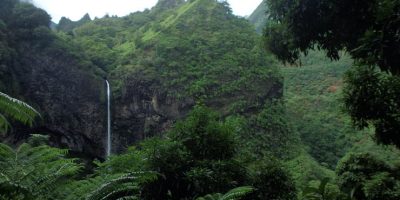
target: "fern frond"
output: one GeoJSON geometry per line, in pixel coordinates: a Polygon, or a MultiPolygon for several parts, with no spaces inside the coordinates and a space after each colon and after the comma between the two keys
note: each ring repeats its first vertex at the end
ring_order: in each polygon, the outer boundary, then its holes
{"type": "Polygon", "coordinates": [[[238,187],[231,190],[223,196],[222,197],[220,200],[236,200],[240,199],[246,195],[250,193],[254,190],[252,187],[248,186],[244,186],[242,187],[238,187]]]}
{"type": "Polygon", "coordinates": [[[102,185],[97,189],[89,194],[86,199],[89,200],[97,200],[101,199],[105,200],[110,199],[110,200],[122,198],[136,198],[139,194],[140,188],[140,184],[157,179],[157,174],[154,172],[133,172],[128,174],[123,175],[115,179],[109,181],[102,185]]]}
{"type": "Polygon", "coordinates": [[[4,128],[7,123],[9,124],[8,121],[5,121],[5,116],[7,116],[22,123],[26,125],[32,126],[36,117],[40,116],[39,112],[32,107],[26,103],[17,99],[13,98],[8,95],[4,93],[0,92],[0,111],[2,115],[0,117],[0,125],[1,130],[3,133],[7,132],[8,128],[4,128]]]}
{"type": "Polygon", "coordinates": [[[229,191],[225,194],[223,195],[219,193],[215,194],[209,194],[203,197],[198,198],[195,200],[239,200],[248,194],[254,191],[254,190],[252,187],[248,186],[244,186],[242,187],[238,187],[233,189],[229,191]]]}
{"type": "MultiPolygon", "coordinates": [[[[33,147],[30,145],[25,143],[22,144],[15,150],[4,144],[0,144],[0,181],[1,187],[5,186],[9,190],[15,190],[16,194],[28,194],[33,197],[29,199],[50,199],[53,194],[54,190],[65,182],[65,177],[75,175],[82,167],[81,165],[77,164],[75,159],[69,159],[65,158],[67,150],[62,150],[44,145],[42,146],[33,147]],[[19,191],[23,191],[23,193],[17,192],[19,191]]],[[[6,196],[10,194],[9,191],[3,191],[0,187],[0,196],[6,196]]]]}
{"type": "Polygon", "coordinates": [[[11,127],[11,126],[7,119],[4,115],[0,113],[0,133],[3,134],[7,133],[9,128],[11,127]]]}
{"type": "Polygon", "coordinates": [[[223,195],[219,193],[215,193],[217,194],[209,194],[203,197],[198,198],[195,200],[219,200],[221,199],[223,195]]]}

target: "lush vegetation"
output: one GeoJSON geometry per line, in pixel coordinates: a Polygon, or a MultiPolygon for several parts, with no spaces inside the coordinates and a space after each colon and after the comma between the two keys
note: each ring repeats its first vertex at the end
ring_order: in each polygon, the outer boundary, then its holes
{"type": "MultiPolygon", "coordinates": [[[[49,28],[50,18],[45,11],[15,0],[0,0],[0,88],[8,93],[21,95],[14,74],[20,73],[18,66],[24,64],[20,59],[36,50],[42,56],[71,58],[89,74],[108,78],[112,82],[115,99],[124,94],[132,82],[147,84],[151,91],[178,99],[191,98],[196,104],[188,115],[174,123],[168,131],[140,142],[123,153],[100,160],[77,159],[69,150],[51,147],[48,136],[33,133],[28,140],[10,144],[0,143],[0,199],[20,200],[47,199],[142,199],[253,200],[315,200],[394,200],[400,198],[400,158],[398,132],[400,128],[399,110],[400,84],[398,73],[398,46],[399,1],[386,0],[370,2],[285,0],[263,2],[249,20],[261,31],[260,23],[266,23],[265,40],[268,49],[281,60],[289,62],[290,66],[282,66],[262,48],[263,38],[256,33],[249,22],[233,15],[226,1],[204,0],[160,0],[154,8],[123,17],[107,16],[93,20],[87,15],[75,23],[64,17],[53,31],[49,28]],[[266,9],[269,13],[269,20],[264,14],[266,9]],[[373,139],[386,145],[377,145],[373,139]],[[359,67],[351,67],[355,61],[359,67]],[[333,62],[324,55],[337,60],[333,62]]],[[[26,103],[0,92],[0,133],[6,132],[11,126],[10,119],[31,126],[39,113],[26,103]]]]}
{"type": "Polygon", "coordinates": [[[234,123],[227,121],[222,121],[216,113],[202,106],[196,106],[185,120],[177,123],[173,129],[162,138],[154,138],[143,141],[138,147],[129,149],[127,153],[110,157],[106,162],[94,162],[97,166],[93,172],[85,175],[81,174],[82,165],[75,159],[65,158],[67,151],[49,147],[45,144],[46,138],[39,135],[34,135],[27,144],[22,144],[15,150],[2,143],[1,150],[2,182],[0,194],[9,199],[116,199],[124,197],[146,199],[191,199],[195,198],[204,199],[235,199],[243,196],[247,196],[252,199],[296,199],[296,189],[293,181],[278,160],[273,159],[251,160],[243,163],[240,157],[241,151],[238,145],[238,138],[234,130],[234,123]],[[226,193],[224,196],[216,193],[226,193]]]}
{"type": "Polygon", "coordinates": [[[6,118],[10,118],[17,121],[18,121],[24,124],[32,126],[34,122],[36,117],[40,115],[34,108],[24,102],[21,101],[17,99],[13,98],[6,94],[0,92],[0,133],[4,135],[8,130],[11,126],[10,120],[6,118]]]}
{"type": "Polygon", "coordinates": [[[306,146],[307,151],[320,163],[326,167],[334,169],[338,160],[358,141],[363,137],[362,133],[358,132],[352,126],[350,118],[342,111],[340,100],[342,93],[343,83],[342,78],[346,71],[351,65],[351,59],[346,57],[336,62],[332,62],[324,57],[323,52],[310,52],[310,55],[302,58],[302,67],[283,67],[282,72],[285,78],[285,93],[284,95],[288,112],[287,116],[295,131],[299,134],[302,141],[306,146]]]}
{"type": "Polygon", "coordinates": [[[112,83],[115,96],[119,95],[120,89],[124,88],[129,80],[136,80],[149,83],[154,90],[179,98],[190,97],[200,101],[207,101],[208,105],[223,101],[222,105],[218,105],[223,113],[234,113],[245,112],[249,109],[260,108],[266,98],[265,89],[273,87],[282,80],[278,71],[276,63],[262,48],[261,39],[246,20],[235,17],[225,3],[219,3],[215,0],[187,1],[173,1],[160,1],[153,9],[131,14],[123,18],[111,17],[106,17],[88,22],[74,29],[74,34],[69,36],[73,43],[78,44],[87,54],[92,62],[107,72],[112,83]]]}
{"type": "MultiPolygon", "coordinates": [[[[310,87],[310,91],[299,91],[302,87],[297,86],[287,93],[288,97],[299,96],[316,93],[319,101],[311,101],[312,111],[322,105],[323,111],[335,108],[326,113],[322,112],[314,113],[313,118],[307,119],[307,124],[298,126],[300,131],[306,131],[312,133],[316,130],[323,133],[330,133],[329,129],[324,128],[328,125],[335,131],[339,128],[348,126],[349,122],[346,116],[338,112],[340,107],[328,103],[334,101],[331,95],[325,93],[339,93],[345,111],[350,114],[351,120],[357,128],[369,128],[362,137],[355,131],[347,128],[323,138],[327,142],[317,143],[314,135],[307,134],[305,139],[315,143],[309,143],[312,155],[320,160],[329,158],[340,157],[345,151],[339,152],[349,147],[344,143],[337,143],[341,140],[348,141],[361,140],[354,145],[349,152],[364,152],[355,154],[349,153],[340,161],[336,168],[337,182],[339,189],[348,194],[347,198],[360,199],[398,199],[398,178],[390,172],[397,167],[397,161],[388,163],[384,157],[398,150],[380,150],[376,147],[372,147],[368,135],[373,135],[376,141],[385,144],[395,144],[398,148],[398,99],[398,66],[398,50],[390,45],[398,45],[399,35],[395,33],[398,29],[399,3],[395,1],[378,1],[361,3],[356,1],[288,1],[267,1],[269,12],[269,18],[265,32],[267,48],[276,55],[278,59],[293,64],[302,64],[301,52],[315,59],[315,52],[310,50],[324,50],[328,58],[337,59],[350,56],[354,61],[346,62],[342,60],[335,64],[318,63],[320,74],[331,73],[328,77],[324,75],[324,80],[319,80],[317,85],[310,87]],[[345,73],[343,81],[336,78],[335,82],[331,82],[331,78],[343,73],[343,63],[352,69],[345,73]],[[340,151],[321,151],[313,152],[314,146],[322,144],[323,149],[332,149],[339,146],[340,151]],[[311,122],[318,121],[318,116],[323,116],[322,120],[329,120],[314,126],[311,122]],[[343,94],[340,86],[344,81],[343,94]],[[333,116],[342,124],[335,123],[333,116]],[[331,156],[327,155],[319,156],[329,152],[331,156]],[[347,51],[346,55],[340,51],[347,51]],[[351,67],[354,62],[356,67],[351,67]],[[322,67],[334,67],[332,69],[322,67]]],[[[338,188],[326,189],[329,181],[323,180],[319,185],[303,190],[304,197],[314,199],[341,199],[340,195],[331,194],[338,188]]],[[[316,66],[302,70],[288,70],[289,72],[316,71],[316,66]]],[[[310,76],[309,72],[305,75],[317,79],[319,76],[310,76]]],[[[292,78],[286,82],[291,84],[292,78]]]]}
{"type": "Polygon", "coordinates": [[[394,144],[400,146],[398,139],[399,131],[398,126],[400,122],[398,115],[399,111],[398,101],[399,97],[399,69],[400,63],[398,58],[400,42],[399,28],[400,18],[400,1],[386,0],[366,2],[352,1],[340,1],[326,0],[317,2],[304,0],[281,0],[267,2],[270,9],[270,18],[265,33],[267,46],[279,59],[285,62],[294,63],[299,59],[301,53],[307,54],[310,49],[324,49],[328,57],[332,59],[340,59],[340,50],[346,50],[355,61],[357,66],[362,66],[363,69],[354,70],[348,73],[345,80],[347,84],[344,94],[345,107],[356,125],[363,128],[373,125],[376,129],[376,140],[385,144],[394,144]],[[388,94],[380,92],[386,90],[388,94]]]}

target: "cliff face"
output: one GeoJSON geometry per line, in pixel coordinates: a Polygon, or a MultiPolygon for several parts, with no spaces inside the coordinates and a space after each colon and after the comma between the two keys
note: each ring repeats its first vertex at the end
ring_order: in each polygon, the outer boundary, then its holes
{"type": "Polygon", "coordinates": [[[14,84],[18,85],[18,96],[33,105],[42,115],[42,119],[37,121],[36,125],[32,130],[28,130],[24,127],[18,127],[9,135],[8,142],[17,143],[22,139],[27,137],[32,133],[41,133],[51,135],[51,141],[53,145],[72,149],[72,151],[79,152],[92,156],[98,156],[103,155],[103,147],[106,130],[104,125],[105,121],[104,84],[103,79],[97,77],[82,68],[76,59],[63,55],[56,55],[46,51],[42,52],[26,49],[19,57],[18,64],[14,65],[12,71],[15,80],[14,84]]]}
{"type": "MultiPolygon", "coordinates": [[[[4,19],[6,26],[0,29],[0,36],[3,31],[8,39],[0,40],[0,49],[14,52],[8,62],[0,62],[0,87],[12,95],[30,103],[42,113],[42,120],[32,130],[19,125],[5,140],[12,143],[18,143],[32,133],[50,134],[53,145],[69,148],[74,152],[94,157],[101,157],[105,156],[106,138],[106,107],[105,76],[110,81],[112,89],[112,134],[113,152],[119,152],[142,139],[165,132],[175,121],[184,117],[196,103],[204,103],[224,115],[238,114],[247,116],[257,113],[267,100],[282,97],[282,81],[273,60],[268,57],[260,46],[260,39],[246,20],[235,17],[226,6],[214,0],[178,1],[162,1],[151,11],[139,12],[123,18],[110,17],[87,22],[73,30],[74,35],[67,35],[72,32],[54,34],[43,24],[49,24],[49,19],[26,32],[26,27],[16,26],[4,19]],[[22,33],[21,37],[13,35],[17,32],[22,33]],[[7,45],[7,49],[2,47],[2,42],[7,45]]],[[[31,8],[33,13],[39,10],[31,8]]]]}
{"type": "Polygon", "coordinates": [[[140,78],[131,78],[126,81],[120,96],[113,98],[113,144],[115,152],[119,152],[136,142],[155,135],[160,135],[167,130],[168,130],[175,120],[180,119],[188,113],[194,104],[194,100],[190,98],[178,99],[168,96],[153,88],[154,82],[140,80],[140,78]]]}

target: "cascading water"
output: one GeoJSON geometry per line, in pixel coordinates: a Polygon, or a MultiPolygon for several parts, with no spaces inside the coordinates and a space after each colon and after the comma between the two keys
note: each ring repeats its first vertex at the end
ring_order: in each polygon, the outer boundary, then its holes
{"type": "Polygon", "coordinates": [[[111,120],[111,111],[110,98],[111,94],[110,85],[108,81],[106,79],[107,91],[107,148],[106,155],[108,158],[111,154],[111,120]]]}

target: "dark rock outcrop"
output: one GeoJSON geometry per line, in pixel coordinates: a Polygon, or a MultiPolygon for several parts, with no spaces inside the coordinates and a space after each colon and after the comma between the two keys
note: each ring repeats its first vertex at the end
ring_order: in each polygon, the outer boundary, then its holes
{"type": "MultiPolygon", "coordinates": [[[[65,55],[56,55],[47,53],[35,52],[26,49],[20,58],[19,62],[13,70],[15,76],[18,81],[20,95],[36,108],[42,115],[42,120],[38,120],[36,127],[28,133],[42,133],[51,135],[51,143],[56,146],[70,148],[71,150],[92,156],[100,156],[104,154],[104,146],[106,130],[105,124],[104,80],[95,76],[87,70],[81,69],[82,67],[77,60],[65,55]]],[[[28,137],[24,129],[16,128],[13,134],[9,134],[13,137],[12,142],[17,142],[22,138],[28,137]]]]}

